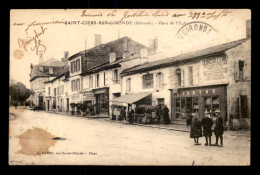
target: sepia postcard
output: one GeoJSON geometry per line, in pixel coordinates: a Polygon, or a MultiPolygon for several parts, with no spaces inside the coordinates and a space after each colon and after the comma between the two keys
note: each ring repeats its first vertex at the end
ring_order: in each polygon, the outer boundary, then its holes
{"type": "Polygon", "coordinates": [[[76,165],[165,166],[250,165],[251,135],[251,9],[246,9],[11,9],[10,14],[10,66],[9,89],[9,165],[76,165]]]}

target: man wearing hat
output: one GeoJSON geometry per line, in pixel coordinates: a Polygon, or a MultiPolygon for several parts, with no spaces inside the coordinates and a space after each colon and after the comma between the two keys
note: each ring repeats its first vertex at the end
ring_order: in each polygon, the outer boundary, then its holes
{"type": "Polygon", "coordinates": [[[220,114],[220,110],[217,110],[213,113],[215,113],[217,118],[216,121],[216,125],[214,129],[214,133],[216,137],[216,143],[213,145],[223,147],[223,136],[224,130],[223,123],[223,119],[220,114]],[[218,145],[218,140],[220,137],[220,145],[218,145]]]}
{"type": "Polygon", "coordinates": [[[213,121],[210,115],[210,112],[206,110],[204,114],[204,117],[201,122],[203,129],[203,134],[205,137],[206,141],[205,146],[206,146],[210,145],[211,147],[211,139],[212,133],[211,129],[213,124],[213,121]],[[209,140],[209,144],[208,142],[209,140]]]}

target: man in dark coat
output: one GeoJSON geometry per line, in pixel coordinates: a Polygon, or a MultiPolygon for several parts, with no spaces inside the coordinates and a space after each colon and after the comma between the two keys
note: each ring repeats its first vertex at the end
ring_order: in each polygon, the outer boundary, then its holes
{"type": "Polygon", "coordinates": [[[123,108],[120,112],[121,117],[123,121],[123,124],[125,124],[126,120],[126,111],[124,106],[123,108]]]}
{"type": "Polygon", "coordinates": [[[157,109],[156,107],[156,113],[155,111],[156,117],[158,118],[159,124],[160,122],[162,110],[161,109],[161,105],[158,105],[157,109]]]}
{"type": "Polygon", "coordinates": [[[216,121],[216,125],[214,129],[214,133],[216,137],[216,143],[213,145],[223,147],[223,132],[224,134],[223,119],[221,115],[220,116],[220,111],[218,110],[216,110],[215,113],[217,117],[216,121]],[[218,140],[220,137],[220,145],[218,145],[218,140]]]}
{"type": "Polygon", "coordinates": [[[130,124],[133,124],[134,118],[134,111],[130,105],[129,114],[129,120],[130,124]]]}
{"type": "Polygon", "coordinates": [[[198,115],[195,115],[192,120],[191,128],[190,133],[190,138],[194,138],[194,144],[197,145],[201,145],[198,141],[200,136],[201,138],[202,136],[202,132],[201,123],[198,117],[198,115]]]}
{"type": "Polygon", "coordinates": [[[165,124],[169,124],[170,123],[169,114],[169,110],[167,106],[165,104],[165,106],[162,111],[162,115],[164,118],[164,122],[165,124]]]}
{"type": "Polygon", "coordinates": [[[212,132],[211,127],[212,129],[213,121],[211,117],[210,118],[210,114],[207,110],[206,112],[205,110],[204,117],[201,122],[203,129],[203,134],[205,137],[206,141],[205,146],[206,146],[210,145],[211,147],[211,140],[212,132]],[[209,143],[208,145],[208,141],[209,139],[209,143]]]}

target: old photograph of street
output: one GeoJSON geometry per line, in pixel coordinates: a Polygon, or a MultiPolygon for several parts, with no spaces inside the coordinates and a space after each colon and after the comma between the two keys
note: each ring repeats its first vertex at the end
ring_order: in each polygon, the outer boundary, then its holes
{"type": "Polygon", "coordinates": [[[160,166],[212,166],[250,165],[251,135],[251,11],[246,9],[53,9],[11,9],[10,14],[10,60],[9,93],[9,165],[81,165],[160,166]]]}

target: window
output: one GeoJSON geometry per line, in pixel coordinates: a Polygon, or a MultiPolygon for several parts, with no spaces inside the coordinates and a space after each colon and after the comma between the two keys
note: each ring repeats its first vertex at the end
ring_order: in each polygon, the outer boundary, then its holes
{"type": "Polygon", "coordinates": [[[239,61],[239,79],[240,81],[243,80],[244,68],[244,61],[239,61]]]}
{"type": "Polygon", "coordinates": [[[80,59],[77,60],[72,62],[71,63],[71,72],[74,73],[80,71],[80,59]]]}
{"type": "Polygon", "coordinates": [[[39,72],[43,73],[41,72],[43,72],[43,67],[39,67],[39,72]]]}
{"type": "Polygon", "coordinates": [[[165,103],[164,102],[164,98],[159,98],[157,99],[158,101],[158,105],[164,105],[165,103]]]}
{"type": "Polygon", "coordinates": [[[74,91],[74,88],[75,80],[72,80],[71,83],[71,90],[74,91]]]}
{"type": "Polygon", "coordinates": [[[131,78],[128,78],[126,81],[126,91],[129,92],[131,91],[131,78]]]}
{"type": "Polygon", "coordinates": [[[48,87],[48,95],[50,95],[50,87],[48,87]]]}
{"type": "Polygon", "coordinates": [[[192,86],[193,84],[193,67],[191,66],[188,67],[189,75],[189,85],[192,86]]]}
{"type": "Polygon", "coordinates": [[[104,71],[104,86],[106,86],[106,76],[104,71]]]}
{"type": "Polygon", "coordinates": [[[74,62],[73,66],[74,64],[74,72],[77,72],[77,65],[75,61],[74,62]]]}
{"type": "Polygon", "coordinates": [[[90,76],[89,79],[89,88],[93,88],[93,76],[90,76]]]}
{"type": "Polygon", "coordinates": [[[181,80],[182,82],[181,77],[181,69],[177,69],[176,71],[177,79],[178,82],[177,83],[178,86],[181,86],[181,80]]]}
{"type": "Polygon", "coordinates": [[[119,83],[118,73],[118,69],[115,69],[113,72],[113,79],[114,83],[119,83]]]}
{"type": "Polygon", "coordinates": [[[71,62],[71,73],[74,73],[74,62],[71,62]]]}
{"type": "Polygon", "coordinates": [[[54,88],[54,96],[56,96],[56,88],[54,88]]]}
{"type": "Polygon", "coordinates": [[[76,89],[77,91],[80,90],[80,79],[77,79],[76,82],[76,89]]]}
{"type": "Polygon", "coordinates": [[[156,74],[156,86],[157,88],[161,88],[163,85],[163,80],[162,73],[160,72],[156,74]]]}
{"type": "Polygon", "coordinates": [[[153,74],[146,74],[148,75],[143,75],[143,89],[149,89],[154,87],[153,82],[153,74]]]}
{"type": "Polygon", "coordinates": [[[99,87],[99,74],[96,74],[96,87],[99,87]]]}
{"type": "Polygon", "coordinates": [[[214,114],[215,109],[216,110],[220,110],[220,101],[219,96],[215,96],[211,97],[204,97],[205,109],[206,110],[211,112],[211,114],[214,114]]]}
{"type": "Polygon", "coordinates": [[[61,88],[61,94],[64,94],[64,85],[62,85],[61,88]]]}
{"type": "Polygon", "coordinates": [[[49,74],[53,74],[53,68],[49,68],[49,74]]]}

